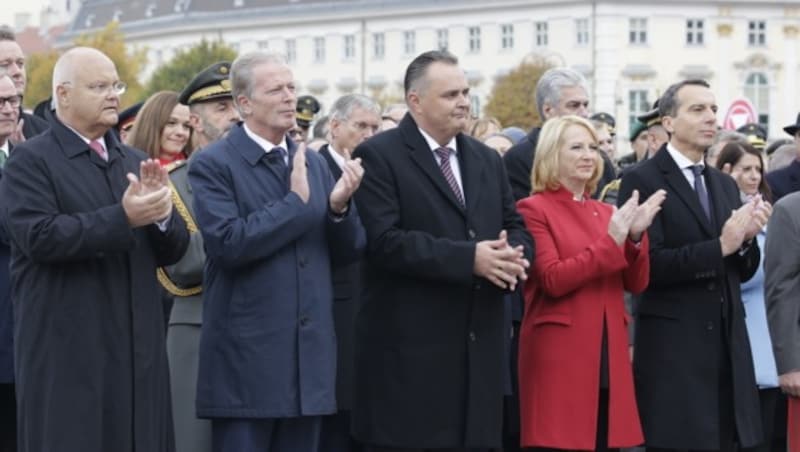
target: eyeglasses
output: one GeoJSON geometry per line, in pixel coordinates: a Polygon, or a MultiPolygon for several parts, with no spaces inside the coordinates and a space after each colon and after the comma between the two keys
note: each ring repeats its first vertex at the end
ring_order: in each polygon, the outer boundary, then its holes
{"type": "Polygon", "coordinates": [[[15,95],[17,96],[0,97],[0,108],[3,108],[7,104],[14,109],[18,108],[21,104],[22,99],[20,95],[15,95]]]}
{"type": "MultiPolygon", "coordinates": [[[[100,95],[105,95],[111,93],[118,96],[123,94],[127,89],[127,84],[120,81],[112,83],[104,82],[97,82],[86,85],[87,89],[95,94],[100,95]]],[[[72,84],[68,81],[62,84],[72,84]]]]}

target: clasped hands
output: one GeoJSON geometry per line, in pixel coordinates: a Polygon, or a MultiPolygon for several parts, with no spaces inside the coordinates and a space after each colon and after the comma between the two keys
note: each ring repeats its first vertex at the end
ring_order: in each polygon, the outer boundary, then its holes
{"type": "Polygon", "coordinates": [[[168,182],[169,178],[166,169],[161,167],[157,160],[149,159],[140,163],[139,177],[132,173],[127,174],[129,184],[122,197],[122,205],[130,225],[135,228],[160,222],[168,218],[172,210],[172,195],[168,182]]]}
{"type": "MultiPolygon", "coordinates": [[[[364,172],[360,158],[352,159],[349,149],[343,149],[345,163],[342,168],[342,175],[334,186],[330,194],[329,203],[331,211],[337,214],[342,214],[346,212],[349,201],[358,188],[363,178],[364,172]]],[[[290,176],[290,187],[301,199],[305,204],[308,200],[310,195],[310,189],[307,176],[306,159],[306,145],[301,143],[294,155],[292,172],[290,176]]]]}
{"type": "Polygon", "coordinates": [[[767,223],[772,213],[772,207],[770,203],[762,198],[760,194],[754,196],[739,208],[735,209],[724,225],[722,231],[720,238],[720,242],[723,256],[728,256],[739,250],[745,242],[752,240],[767,223]]]}
{"type": "Polygon", "coordinates": [[[507,234],[504,229],[499,235],[498,239],[481,241],[476,244],[473,274],[486,278],[500,288],[514,290],[519,282],[527,279],[527,271],[530,265],[529,261],[524,258],[524,249],[521,245],[513,247],[507,242],[507,234]]]}
{"type": "Polygon", "coordinates": [[[655,191],[645,202],[639,204],[639,194],[638,190],[634,190],[630,198],[619,208],[614,207],[614,212],[611,217],[608,226],[608,233],[620,247],[628,237],[634,242],[639,242],[644,232],[651,224],[655,215],[661,210],[661,206],[666,197],[666,191],[662,189],[655,191]]]}

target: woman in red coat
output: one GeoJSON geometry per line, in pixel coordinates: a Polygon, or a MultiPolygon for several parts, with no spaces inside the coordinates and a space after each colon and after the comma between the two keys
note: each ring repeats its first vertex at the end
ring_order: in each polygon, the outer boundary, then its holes
{"type": "Polygon", "coordinates": [[[627,320],[623,302],[623,290],[639,293],[647,287],[649,272],[648,241],[645,232],[666,195],[661,190],[639,206],[637,192],[619,210],[590,198],[603,171],[594,128],[583,118],[568,116],[548,120],[541,131],[534,161],[532,183],[534,195],[519,201],[518,209],[535,240],[537,253],[525,287],[525,312],[520,335],[519,364],[522,446],[548,449],[595,450],[635,446],[643,442],[628,351],[627,320]]]}

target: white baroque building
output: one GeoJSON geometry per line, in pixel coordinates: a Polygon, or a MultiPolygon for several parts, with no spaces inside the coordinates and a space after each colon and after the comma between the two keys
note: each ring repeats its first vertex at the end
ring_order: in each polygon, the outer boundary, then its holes
{"type": "Polygon", "coordinates": [[[696,1],[596,0],[117,0],[84,0],[69,30],[62,39],[65,44],[76,35],[102,27],[110,20],[119,20],[129,46],[148,49],[149,61],[142,78],[146,79],[155,67],[169,60],[177,50],[189,47],[203,39],[224,41],[241,52],[262,49],[284,53],[293,68],[300,92],[316,95],[326,109],[341,94],[359,92],[383,98],[401,98],[404,69],[414,56],[429,49],[445,48],[457,55],[472,87],[474,108],[480,113],[495,80],[530,55],[540,55],[583,72],[590,84],[592,110],[614,114],[620,135],[626,135],[631,118],[644,111],[672,83],[683,78],[704,78],[711,83],[721,109],[720,122],[726,106],[735,98],[747,97],[756,107],[760,122],[768,126],[770,137],[782,136],[781,127],[794,121],[800,107],[800,0],[700,0],[696,1]]]}

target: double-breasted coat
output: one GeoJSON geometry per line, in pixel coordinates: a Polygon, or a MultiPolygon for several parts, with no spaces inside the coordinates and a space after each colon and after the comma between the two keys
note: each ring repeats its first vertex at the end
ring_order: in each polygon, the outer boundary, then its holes
{"type": "Polygon", "coordinates": [[[56,119],[49,130],[17,146],[7,162],[0,191],[3,204],[7,206],[7,223],[11,246],[11,291],[15,317],[15,348],[20,452],[80,451],[95,452],[172,451],[173,443],[163,312],[155,267],[176,262],[185,250],[189,239],[183,221],[174,209],[163,233],[156,224],[132,229],[120,201],[128,184],[126,173],[138,174],[144,153],[119,143],[111,131],[104,136],[109,158],[107,162],[90,149],[87,143],[56,119]]]}
{"type": "Polygon", "coordinates": [[[287,137],[289,168],[251,139],[241,124],[232,128],[226,137],[212,144],[193,159],[189,171],[197,223],[203,235],[207,259],[204,277],[204,306],[197,394],[197,413],[202,418],[276,418],[333,414],[335,410],[336,341],[332,311],[331,265],[357,258],[365,243],[364,232],[353,203],[344,217],[338,220],[329,212],[329,196],[334,184],[328,165],[320,155],[310,151],[306,153],[310,197],[307,203],[289,189],[289,177],[295,146],[287,137]]]}
{"type": "Polygon", "coordinates": [[[711,206],[713,221],[709,221],[702,209],[698,196],[664,145],[651,159],[629,170],[623,178],[618,203],[625,203],[635,188],[644,200],[659,189],[665,189],[668,195],[648,231],[650,242],[650,282],[638,306],[635,336],[634,373],[638,404],[647,446],[674,449],[720,449],[721,401],[720,381],[723,377],[733,388],[725,392],[723,403],[730,403],[741,447],[752,447],[761,441],[761,426],[758,396],[740,289],[741,282],[750,279],[758,268],[760,252],[755,239],[750,246],[723,258],[719,239],[724,223],[741,203],[738,187],[732,178],[713,168],[707,167],[704,178],[711,206]]]}
{"type": "Polygon", "coordinates": [[[534,195],[518,202],[517,206],[537,244],[537,253],[528,279],[525,284],[525,314],[520,332],[519,369],[522,445],[572,450],[594,450],[597,436],[599,398],[601,379],[601,348],[606,346],[608,392],[608,448],[635,447],[643,442],[633,383],[633,375],[628,352],[627,316],[623,300],[624,290],[639,294],[647,286],[649,275],[648,241],[646,233],[638,245],[628,240],[620,247],[608,233],[608,225],[613,212],[611,206],[596,200],[574,201],[572,192],[563,188],[534,195]]]}
{"type": "Polygon", "coordinates": [[[533,242],[516,210],[501,158],[494,151],[464,134],[456,135],[457,153],[466,207],[462,208],[439,167],[433,153],[410,115],[406,115],[397,128],[377,135],[357,146],[354,156],[362,159],[366,173],[356,199],[368,239],[361,307],[356,318],[356,355],[353,433],[363,443],[409,448],[500,447],[505,369],[503,291],[473,273],[476,242],[495,239],[506,229],[511,244],[524,246],[526,256],[531,259],[533,242]]]}

